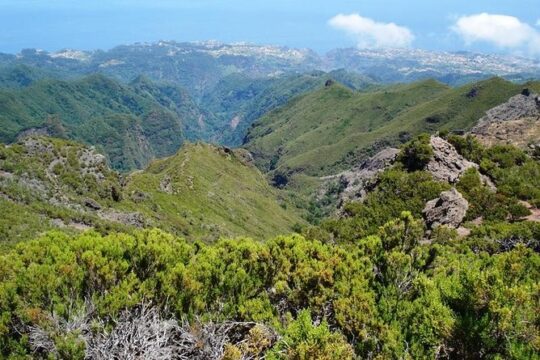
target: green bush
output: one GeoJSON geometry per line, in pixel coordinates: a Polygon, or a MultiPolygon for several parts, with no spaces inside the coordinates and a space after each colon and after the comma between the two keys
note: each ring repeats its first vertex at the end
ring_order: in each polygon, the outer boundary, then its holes
{"type": "Polygon", "coordinates": [[[316,359],[323,360],[352,360],[354,356],[353,350],[344,337],[338,333],[332,333],[329,328],[327,323],[324,322],[317,326],[313,324],[310,314],[308,310],[302,310],[298,315],[297,319],[290,324],[285,331],[284,336],[270,353],[267,358],[273,360],[283,359],[306,360],[316,359]]]}
{"type": "Polygon", "coordinates": [[[485,150],[476,137],[472,135],[468,135],[464,137],[456,135],[450,135],[447,140],[455,147],[459,154],[463,156],[467,159],[476,163],[480,163],[484,155],[485,150]]]}
{"type": "Polygon", "coordinates": [[[333,219],[324,221],[320,226],[326,231],[332,234],[338,241],[353,242],[360,238],[377,233],[379,227],[395,218],[400,217],[403,211],[410,211],[415,218],[422,218],[422,212],[427,201],[437,198],[441,192],[451,188],[448,184],[435,181],[429,173],[422,171],[406,172],[398,168],[390,168],[379,175],[377,187],[369,193],[364,202],[351,202],[345,205],[344,210],[346,218],[337,220],[333,219]]]}
{"type": "Polygon", "coordinates": [[[410,171],[415,171],[424,169],[431,159],[433,155],[433,150],[430,144],[430,138],[429,134],[422,134],[417,137],[408,143],[404,145],[399,155],[398,160],[410,171]]]}
{"type": "Polygon", "coordinates": [[[468,220],[473,220],[481,217],[485,220],[494,221],[517,220],[530,214],[528,209],[518,202],[516,198],[499,193],[494,192],[482,183],[480,175],[475,168],[469,169],[461,176],[457,185],[457,189],[465,196],[469,203],[469,207],[466,218],[468,220]]]}
{"type": "MultiPolygon", "coordinates": [[[[94,309],[91,316],[107,328],[124,309],[131,309],[143,303],[152,303],[165,313],[180,319],[254,321],[273,326],[283,337],[268,353],[269,358],[327,359],[377,356],[381,358],[434,358],[442,351],[458,358],[476,358],[481,355],[495,358],[530,357],[539,352],[538,320],[535,285],[540,274],[540,261],[537,241],[540,237],[540,225],[535,223],[502,224],[475,228],[469,238],[422,246],[423,229],[421,222],[408,212],[380,227],[378,235],[361,238],[353,243],[331,244],[296,236],[282,236],[263,243],[248,239],[223,240],[211,245],[188,242],[157,230],[105,236],[94,233],[71,236],[57,232],[50,233],[37,240],[22,243],[0,257],[0,351],[2,356],[31,354],[32,350],[25,329],[37,326],[43,329],[54,329],[53,317],[71,321],[91,303],[94,309]]],[[[84,345],[77,331],[55,336],[55,347],[66,359],[81,356],[84,345]]]]}
{"type": "MultiPolygon", "coordinates": [[[[57,331],[59,324],[72,324],[79,314],[91,308],[90,322],[98,327],[91,331],[105,331],[113,326],[122,312],[139,308],[143,304],[152,304],[164,317],[191,322],[257,322],[280,334],[278,342],[253,343],[257,349],[264,349],[266,358],[281,359],[399,358],[430,359],[444,355],[451,358],[536,358],[540,350],[537,280],[540,276],[540,224],[518,220],[527,213],[518,201],[529,187],[536,187],[538,164],[514,151],[508,156],[485,150],[482,156],[490,163],[489,172],[499,189],[496,193],[484,185],[477,170],[469,169],[456,186],[470,202],[468,218],[484,217],[484,224],[472,228],[469,236],[459,237],[455,230],[439,227],[426,242],[422,214],[425,203],[451,187],[436,180],[426,171],[404,171],[400,164],[379,174],[375,186],[362,203],[347,203],[344,218],[326,220],[318,227],[299,228],[305,235],[280,236],[263,242],[245,238],[220,240],[213,243],[190,242],[159,230],[121,232],[89,214],[77,214],[68,209],[37,201],[36,194],[17,190],[17,184],[2,183],[4,190],[19,197],[24,205],[11,206],[11,201],[0,199],[5,219],[0,222],[0,235],[8,237],[15,233],[29,236],[43,227],[39,213],[51,218],[94,224],[108,236],[90,232],[76,235],[50,231],[36,240],[22,242],[0,255],[0,357],[83,358],[86,345],[79,330],[57,331]],[[54,343],[55,352],[34,349],[29,329],[41,329],[54,343]]],[[[111,187],[117,184],[113,177],[105,181],[104,190],[94,186],[90,177],[72,177],[77,189],[98,199],[113,197],[111,187]]],[[[245,349],[232,345],[225,348],[227,358],[237,359],[245,349]]],[[[65,170],[69,176],[70,163],[66,162],[65,170]]]]}

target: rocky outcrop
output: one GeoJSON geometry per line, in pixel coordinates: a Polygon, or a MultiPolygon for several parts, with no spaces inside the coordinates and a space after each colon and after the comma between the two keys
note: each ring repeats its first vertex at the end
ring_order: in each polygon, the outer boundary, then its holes
{"type": "Polygon", "coordinates": [[[51,136],[51,135],[46,127],[41,127],[39,128],[30,128],[21,132],[17,135],[17,141],[21,141],[29,137],[42,136],[51,136]]]}
{"type": "Polygon", "coordinates": [[[168,194],[173,194],[173,188],[171,176],[167,175],[165,177],[161,179],[160,184],[160,190],[168,194]]]}
{"type": "MultiPolygon", "coordinates": [[[[106,178],[106,174],[111,172],[108,166],[106,157],[104,155],[97,153],[94,147],[87,147],[76,145],[65,144],[63,148],[75,151],[78,165],[78,170],[81,176],[91,175],[100,181],[106,178]]],[[[65,155],[55,150],[54,146],[50,139],[41,137],[26,137],[19,143],[24,147],[29,156],[40,157],[44,159],[46,154],[51,159],[48,168],[48,175],[50,179],[55,179],[54,168],[57,165],[67,164],[68,160],[65,155]]]]}
{"type": "Polygon", "coordinates": [[[81,149],[78,153],[79,162],[81,165],[81,173],[84,175],[91,175],[95,177],[99,180],[103,180],[105,177],[104,171],[111,171],[108,167],[106,158],[104,155],[97,153],[93,147],[87,148],[86,147],[81,149]]]}
{"type": "Polygon", "coordinates": [[[135,190],[130,196],[131,200],[135,202],[135,203],[139,203],[147,200],[151,198],[150,194],[147,193],[139,190],[135,190]]]}
{"type": "MultiPolygon", "coordinates": [[[[336,180],[339,190],[339,206],[351,201],[363,201],[368,193],[376,186],[377,178],[378,174],[393,165],[399,154],[400,150],[393,148],[388,148],[381,151],[374,156],[366,160],[359,166],[336,175],[322,178],[325,184],[321,189],[319,196],[321,198],[330,191],[331,187],[335,188],[336,180]]],[[[425,168],[433,177],[436,180],[453,184],[457,182],[462,174],[469,168],[478,168],[478,165],[465,159],[457,151],[450,143],[439,137],[434,136],[430,138],[430,143],[433,150],[433,157],[425,168]]],[[[492,182],[488,179],[483,179],[483,182],[492,185],[492,182]]]]}
{"type": "Polygon", "coordinates": [[[26,137],[21,141],[21,145],[23,145],[29,155],[34,156],[39,156],[45,153],[50,153],[53,151],[53,147],[51,143],[47,141],[45,141],[41,138],[37,137],[26,137]]]}
{"type": "Polygon", "coordinates": [[[515,120],[520,118],[540,116],[540,104],[539,95],[524,91],[523,93],[512,97],[506,102],[487,111],[485,116],[481,119],[475,129],[480,127],[486,123],[500,121],[508,121],[515,120]]]}
{"type": "Polygon", "coordinates": [[[467,201],[454,187],[453,189],[441,193],[439,197],[428,202],[423,210],[423,214],[428,228],[433,229],[439,226],[444,225],[453,228],[458,228],[464,219],[469,206],[467,201]]]}
{"type": "Polygon", "coordinates": [[[386,148],[367,160],[363,162],[360,166],[333,176],[326,177],[322,179],[328,184],[333,182],[338,181],[341,188],[343,189],[340,194],[340,204],[350,201],[362,201],[370,190],[375,184],[378,174],[392,165],[399,154],[399,150],[394,148],[386,148]]]}
{"type": "Polygon", "coordinates": [[[107,160],[104,156],[96,152],[94,148],[68,141],[43,137],[27,137],[15,144],[5,146],[16,150],[3,155],[11,162],[17,162],[22,170],[17,172],[5,171],[3,159],[0,159],[0,196],[15,203],[21,203],[24,199],[17,195],[19,192],[31,194],[31,202],[38,204],[46,204],[62,211],[66,216],[61,221],[54,218],[50,219],[50,224],[55,227],[68,227],[79,230],[86,230],[100,223],[99,219],[137,227],[144,227],[146,220],[141,214],[124,212],[113,209],[114,204],[108,200],[121,201],[123,184],[120,175],[108,167],[107,160]],[[14,187],[18,192],[13,192],[14,187]]]}
{"type": "Polygon", "coordinates": [[[467,160],[457,152],[455,148],[448,142],[440,137],[432,136],[430,142],[434,153],[433,157],[426,167],[426,171],[430,172],[435,179],[440,181],[444,181],[452,184],[457,182],[460,176],[469,168],[478,168],[478,165],[467,160]]]}
{"type": "Polygon", "coordinates": [[[252,154],[248,151],[244,149],[238,148],[239,149],[234,149],[233,152],[236,158],[242,163],[247,166],[255,166],[255,162],[252,154]]]}
{"type": "Polygon", "coordinates": [[[125,225],[137,227],[142,228],[146,226],[146,220],[143,215],[137,212],[123,212],[111,209],[107,209],[109,210],[99,212],[98,216],[104,220],[109,221],[120,223],[125,225]]]}
{"type": "Polygon", "coordinates": [[[486,114],[471,131],[484,145],[491,146],[500,143],[510,143],[524,148],[528,143],[536,143],[540,141],[540,96],[525,89],[522,93],[511,98],[507,102],[500,105],[487,111],[486,114]]]}
{"type": "Polygon", "coordinates": [[[88,208],[92,210],[96,211],[101,209],[101,205],[96,201],[92,199],[88,198],[84,200],[84,205],[88,208]]]}
{"type": "Polygon", "coordinates": [[[396,159],[400,151],[394,148],[386,148],[367,160],[362,163],[359,168],[360,170],[369,171],[380,171],[385,169],[391,165],[396,159]]]}

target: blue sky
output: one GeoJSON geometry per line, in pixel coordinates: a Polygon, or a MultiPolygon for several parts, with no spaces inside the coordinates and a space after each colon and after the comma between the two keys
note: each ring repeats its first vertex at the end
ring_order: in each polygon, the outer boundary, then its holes
{"type": "Polygon", "coordinates": [[[163,40],[191,41],[212,39],[226,42],[241,41],[297,47],[308,47],[320,52],[339,47],[396,47],[404,46],[436,50],[469,50],[487,52],[513,53],[530,56],[540,56],[540,12],[540,0],[338,0],[271,0],[155,0],[151,1],[131,0],[70,1],[66,0],[0,0],[0,52],[16,53],[23,48],[37,48],[55,50],[68,47],[82,49],[109,48],[122,43],[163,40]],[[503,34],[513,34],[507,38],[503,34]]]}

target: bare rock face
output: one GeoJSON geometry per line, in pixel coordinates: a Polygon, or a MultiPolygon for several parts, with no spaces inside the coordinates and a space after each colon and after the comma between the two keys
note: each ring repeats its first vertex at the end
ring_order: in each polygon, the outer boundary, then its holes
{"type": "Polygon", "coordinates": [[[340,201],[342,204],[348,201],[362,201],[375,182],[378,174],[392,165],[395,161],[400,151],[394,148],[386,148],[356,167],[352,169],[333,176],[323,178],[323,180],[332,181],[337,179],[342,187],[344,188],[340,195],[340,201]]]}
{"type": "Polygon", "coordinates": [[[533,94],[528,91],[523,91],[521,94],[511,97],[508,101],[487,111],[485,116],[480,120],[477,126],[472,130],[479,128],[486,123],[500,121],[508,121],[515,120],[520,118],[540,116],[540,103],[538,100],[538,94],[533,94]]]}
{"type": "Polygon", "coordinates": [[[99,217],[105,220],[124,224],[125,225],[141,228],[145,227],[147,222],[143,215],[137,212],[123,212],[111,209],[107,210],[98,212],[99,217]]]}
{"type": "Polygon", "coordinates": [[[88,198],[84,200],[84,205],[88,208],[92,210],[99,210],[101,209],[101,205],[96,201],[93,199],[88,198]]]}
{"type": "Polygon", "coordinates": [[[433,229],[441,225],[445,225],[452,228],[458,228],[464,219],[469,206],[468,202],[454,187],[451,190],[443,192],[440,194],[439,198],[428,201],[424,209],[423,213],[426,223],[429,228],[433,229]]]}
{"type": "Polygon", "coordinates": [[[86,175],[90,175],[94,176],[98,180],[102,180],[106,177],[104,172],[109,171],[106,158],[105,156],[96,152],[94,147],[89,148],[84,148],[79,151],[78,154],[79,161],[81,165],[81,174],[86,175]]]}
{"type": "Polygon", "coordinates": [[[400,151],[394,148],[386,148],[367,160],[362,163],[359,167],[360,170],[369,171],[380,171],[385,169],[394,163],[400,151]]]}
{"type": "Polygon", "coordinates": [[[167,175],[160,181],[160,190],[168,194],[173,194],[173,188],[171,176],[167,175]]]}
{"type": "Polygon", "coordinates": [[[507,102],[502,104],[487,111],[486,114],[471,131],[484,145],[491,146],[500,143],[509,143],[517,146],[524,147],[530,142],[537,142],[540,138],[540,95],[532,93],[527,89],[524,89],[522,93],[511,98],[507,102]]]}
{"type": "Polygon", "coordinates": [[[430,141],[434,154],[433,158],[426,167],[426,171],[430,172],[435,179],[440,181],[444,181],[452,184],[457,182],[459,178],[464,172],[470,168],[478,168],[478,165],[465,159],[456,150],[450,143],[440,137],[432,136],[430,141]]]}
{"type": "Polygon", "coordinates": [[[26,137],[20,142],[25,148],[27,152],[31,155],[41,155],[45,153],[50,153],[54,150],[52,144],[46,142],[39,138],[31,137],[26,137]]]}

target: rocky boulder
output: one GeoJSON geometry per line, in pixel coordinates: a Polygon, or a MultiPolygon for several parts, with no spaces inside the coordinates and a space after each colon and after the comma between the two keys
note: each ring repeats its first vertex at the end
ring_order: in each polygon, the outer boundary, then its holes
{"type": "Polygon", "coordinates": [[[540,96],[525,89],[522,93],[511,98],[507,102],[502,104],[487,111],[485,116],[479,120],[476,126],[471,129],[471,133],[477,137],[484,145],[489,146],[502,143],[503,144],[509,143],[521,147],[525,147],[531,142],[537,142],[540,138],[540,96]]]}
{"type": "Polygon", "coordinates": [[[145,227],[147,224],[147,222],[143,215],[137,212],[123,212],[112,209],[107,210],[99,211],[98,216],[103,220],[115,222],[130,226],[141,228],[145,227]]]}
{"type": "Polygon", "coordinates": [[[362,171],[376,171],[378,172],[387,168],[395,161],[400,151],[394,148],[386,148],[378,153],[374,156],[368,159],[362,163],[358,168],[362,171]]]}
{"type": "Polygon", "coordinates": [[[435,180],[447,182],[452,184],[457,182],[459,178],[464,172],[470,168],[478,168],[478,165],[467,160],[457,152],[457,150],[448,142],[440,137],[432,136],[430,141],[433,151],[433,157],[427,165],[425,170],[431,173],[435,180]]]}
{"type": "Polygon", "coordinates": [[[354,168],[336,175],[325,177],[323,179],[327,185],[338,180],[343,190],[340,194],[340,204],[350,201],[362,201],[365,197],[370,189],[374,186],[378,174],[391,166],[395,162],[400,150],[393,148],[386,148],[354,168]]]}
{"type": "Polygon", "coordinates": [[[84,200],[84,205],[88,208],[92,210],[99,210],[101,209],[101,205],[96,201],[92,199],[88,198],[84,200]]]}
{"type": "Polygon", "coordinates": [[[491,122],[506,121],[510,121],[526,117],[533,117],[540,116],[540,106],[537,100],[539,94],[534,94],[524,91],[523,93],[512,97],[506,102],[487,111],[485,116],[479,120],[478,124],[472,130],[473,133],[484,125],[491,122]]]}
{"type": "Polygon", "coordinates": [[[168,194],[173,194],[174,190],[173,191],[173,186],[171,177],[168,175],[166,175],[160,182],[160,190],[168,194]]]}
{"type": "Polygon", "coordinates": [[[441,193],[439,197],[428,202],[423,210],[423,214],[428,228],[433,229],[441,225],[445,225],[452,228],[458,228],[464,219],[469,206],[468,202],[454,187],[453,189],[441,193]]]}

